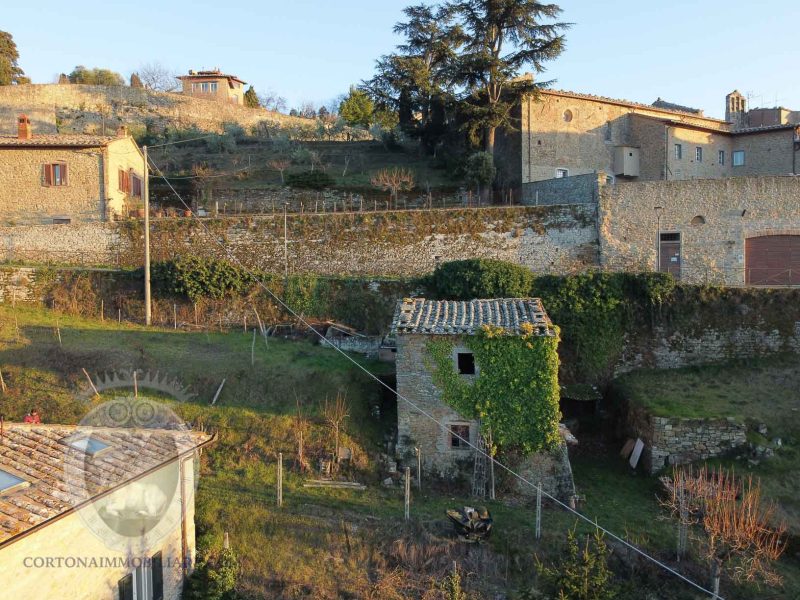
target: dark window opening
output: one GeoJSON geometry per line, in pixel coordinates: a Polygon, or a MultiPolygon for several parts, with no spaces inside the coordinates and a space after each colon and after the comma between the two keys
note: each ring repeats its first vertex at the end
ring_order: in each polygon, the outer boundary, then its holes
{"type": "Polygon", "coordinates": [[[661,233],[661,242],[676,242],[680,241],[680,233],[661,233]]]}
{"type": "Polygon", "coordinates": [[[119,599],[122,600],[134,600],[133,576],[130,574],[124,577],[118,581],[119,599]]]}
{"type": "Polygon", "coordinates": [[[469,435],[469,425],[452,425],[449,427],[450,431],[450,444],[451,448],[464,448],[468,447],[469,435]]]}
{"type": "Polygon", "coordinates": [[[163,577],[162,552],[158,552],[153,555],[151,560],[152,582],[152,588],[153,600],[163,600],[163,577]]]}
{"type": "Polygon", "coordinates": [[[457,365],[459,374],[468,375],[475,375],[475,362],[473,353],[465,352],[459,352],[457,355],[457,365]]]}

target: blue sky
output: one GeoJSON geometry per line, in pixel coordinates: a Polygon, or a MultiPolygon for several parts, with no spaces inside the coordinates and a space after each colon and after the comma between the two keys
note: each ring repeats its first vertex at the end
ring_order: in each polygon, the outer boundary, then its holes
{"type": "MultiPolygon", "coordinates": [[[[408,0],[263,0],[259,2],[192,0],[78,1],[65,10],[62,2],[40,0],[29,13],[21,2],[12,10],[5,10],[1,28],[12,33],[20,49],[20,65],[35,82],[50,82],[58,72],[68,72],[77,64],[110,68],[127,75],[143,63],[157,61],[180,72],[218,66],[252,83],[259,92],[272,89],[289,99],[290,106],[306,101],[322,104],[346,91],[349,85],[371,75],[375,58],[391,50],[398,40],[390,31],[408,0]]],[[[740,0],[695,2],[687,0],[630,2],[621,0],[562,0],[563,19],[576,25],[567,33],[567,50],[542,77],[556,80],[559,88],[650,103],[658,97],[704,109],[710,116],[723,116],[725,94],[736,88],[753,94],[752,106],[781,104],[800,110],[800,84],[796,28],[800,18],[800,2],[767,0],[757,3],[740,0]]]]}

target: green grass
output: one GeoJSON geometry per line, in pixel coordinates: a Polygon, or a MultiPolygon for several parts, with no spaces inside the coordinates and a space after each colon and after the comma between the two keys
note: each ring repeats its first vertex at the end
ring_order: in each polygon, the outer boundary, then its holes
{"type": "MultiPolygon", "coordinates": [[[[245,599],[268,598],[443,598],[436,584],[457,559],[474,600],[483,600],[531,583],[535,556],[557,563],[567,529],[576,526],[576,518],[553,506],[546,506],[542,520],[543,538],[535,541],[533,500],[504,501],[488,503],[497,524],[491,543],[482,548],[469,548],[452,538],[444,510],[472,503],[463,487],[425,481],[422,492],[413,491],[411,523],[403,522],[402,487],[384,488],[379,483],[386,473],[380,463],[384,425],[369,414],[381,390],[348,361],[330,350],[309,343],[274,339],[256,345],[255,366],[250,366],[250,337],[240,332],[188,333],[78,318],[39,309],[0,305],[0,364],[9,390],[0,399],[6,418],[18,419],[36,402],[46,422],[76,422],[91,408],[82,367],[91,373],[136,368],[177,377],[197,395],[193,402],[173,402],[174,410],[187,420],[219,431],[218,441],[204,453],[197,501],[198,547],[212,553],[221,547],[223,532],[228,531],[243,566],[238,588],[245,599]],[[313,457],[331,449],[330,434],[319,416],[319,402],[341,390],[345,391],[351,408],[342,443],[354,450],[354,461],[342,476],[367,484],[365,492],[302,487],[305,477],[292,465],[296,450],[292,417],[297,400],[312,423],[306,450],[313,457]],[[283,509],[275,507],[276,459],[282,451],[286,467],[283,509]],[[227,381],[216,407],[208,405],[223,377],[227,381]]],[[[573,467],[585,515],[668,561],[674,544],[674,528],[664,517],[656,501],[657,482],[653,478],[632,476],[618,456],[586,452],[577,454],[573,467]]],[[[695,599],[688,586],[645,565],[614,560],[618,572],[661,599],[695,599]]],[[[776,470],[768,491],[777,497],[791,496],[795,485],[788,460],[763,466],[776,470]]],[[[798,565],[788,560],[783,568],[790,586],[784,598],[796,597],[798,565]]],[[[356,359],[373,371],[387,373],[387,365],[356,359]]],[[[627,590],[620,598],[642,598],[641,589],[627,590]]],[[[691,573],[704,582],[705,570],[696,568],[691,573]]],[[[727,598],[750,598],[746,589],[727,598]]],[[[589,532],[592,525],[578,522],[579,531],[589,532]]],[[[615,554],[624,555],[624,550],[615,544],[615,554]]]]}

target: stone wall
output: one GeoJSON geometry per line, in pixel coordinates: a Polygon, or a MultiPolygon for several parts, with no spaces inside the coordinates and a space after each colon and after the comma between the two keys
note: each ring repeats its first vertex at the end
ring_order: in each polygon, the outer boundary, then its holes
{"type": "Polygon", "coordinates": [[[681,280],[690,283],[708,283],[739,286],[745,284],[745,239],[754,236],[800,232],[800,177],[757,177],[658,182],[624,183],[600,186],[599,227],[601,267],[607,270],[651,271],[655,269],[658,231],[679,233],[681,238],[681,280]],[[660,218],[655,210],[656,205],[663,207],[660,218]]]}
{"type": "Polygon", "coordinates": [[[37,277],[37,269],[26,267],[12,268],[0,268],[0,303],[30,302],[39,300],[35,292],[35,285],[37,277]]]}
{"type": "Polygon", "coordinates": [[[629,434],[633,437],[641,438],[645,445],[641,460],[646,471],[652,474],[672,465],[687,464],[693,461],[728,455],[747,443],[745,425],[730,418],[724,419],[687,419],[649,415],[642,407],[630,407],[628,417],[629,434]]]}
{"type": "Polygon", "coordinates": [[[34,264],[54,263],[63,265],[92,266],[117,265],[120,261],[120,247],[119,224],[94,222],[52,225],[0,226],[0,261],[34,264]]]}
{"type": "MultiPolygon", "coordinates": [[[[535,485],[540,483],[544,492],[564,501],[576,495],[576,491],[567,447],[565,444],[549,452],[538,452],[523,458],[519,464],[515,466],[515,470],[522,478],[535,485]]],[[[536,488],[520,480],[515,478],[515,491],[523,496],[536,497],[536,488]]]]}
{"type": "Polygon", "coordinates": [[[606,176],[605,172],[599,172],[525,183],[522,187],[522,203],[526,205],[592,204],[596,205],[598,201],[598,195],[599,185],[605,184],[606,176]]]}
{"type": "MultiPolygon", "coordinates": [[[[414,407],[399,397],[397,402],[398,428],[397,454],[401,457],[405,455],[412,456],[415,447],[420,448],[423,462],[423,469],[445,477],[456,478],[460,468],[467,469],[472,467],[474,452],[470,446],[452,447],[449,432],[421,412],[423,411],[446,427],[453,425],[468,425],[470,444],[477,445],[479,438],[479,423],[463,417],[441,399],[441,392],[434,383],[426,362],[427,353],[426,344],[431,336],[402,334],[396,336],[397,348],[396,358],[397,394],[414,404],[414,407]]],[[[453,336],[456,345],[458,336],[453,336]]]]}
{"type": "MultiPolygon", "coordinates": [[[[780,329],[763,322],[731,327],[719,324],[712,326],[707,321],[704,325],[701,318],[682,329],[655,327],[653,331],[626,341],[625,350],[615,370],[616,375],[640,368],[669,369],[721,362],[786,352],[800,352],[800,321],[789,320],[788,324],[793,326],[789,332],[787,326],[780,329]]],[[[735,309],[734,305],[727,310],[735,309]]]]}

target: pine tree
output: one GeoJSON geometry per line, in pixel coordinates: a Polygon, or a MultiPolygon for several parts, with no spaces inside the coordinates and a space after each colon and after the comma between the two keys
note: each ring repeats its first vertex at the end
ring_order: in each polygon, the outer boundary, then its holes
{"type": "Polygon", "coordinates": [[[253,86],[250,86],[246,91],[244,95],[244,102],[245,106],[252,108],[259,108],[261,105],[253,86]]]}
{"type": "Polygon", "coordinates": [[[372,122],[374,108],[374,104],[365,91],[359,89],[355,87],[351,87],[348,96],[341,103],[339,109],[340,116],[351,126],[360,126],[368,128],[372,122]]]}
{"type": "Polygon", "coordinates": [[[30,83],[30,79],[24,75],[23,71],[18,65],[19,54],[15,43],[11,34],[4,31],[0,31],[0,85],[6,85],[30,83]]]}

